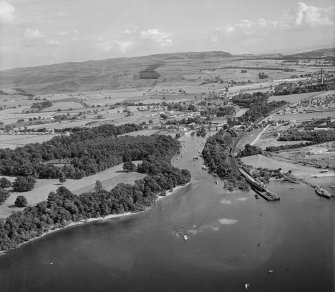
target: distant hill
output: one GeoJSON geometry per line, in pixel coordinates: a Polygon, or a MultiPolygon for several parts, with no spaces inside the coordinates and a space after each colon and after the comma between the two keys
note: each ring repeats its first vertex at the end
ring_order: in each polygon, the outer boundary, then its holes
{"type": "Polygon", "coordinates": [[[300,53],[293,54],[287,55],[284,56],[285,59],[293,59],[312,58],[320,58],[331,57],[335,57],[335,48],[329,48],[325,49],[322,49],[316,50],[300,53]]]}
{"type": "Polygon", "coordinates": [[[187,66],[189,60],[205,60],[220,61],[221,58],[228,58],[233,56],[230,53],[218,51],[210,52],[185,52],[179,53],[159,54],[141,57],[120,58],[81,62],[73,62],[41,66],[24,68],[17,68],[9,70],[0,71],[0,90],[9,89],[17,89],[29,94],[42,94],[85,91],[145,87],[143,86],[153,86],[159,76],[165,80],[180,80],[182,76],[181,70],[177,71],[168,70],[164,73],[164,67],[178,63],[179,68],[184,64],[187,66]],[[147,74],[148,70],[153,64],[160,64],[158,70],[157,78],[141,78],[141,72],[147,74]]]}

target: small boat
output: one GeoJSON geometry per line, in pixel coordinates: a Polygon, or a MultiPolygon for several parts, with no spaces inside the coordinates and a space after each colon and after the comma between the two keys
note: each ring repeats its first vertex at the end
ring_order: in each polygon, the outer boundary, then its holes
{"type": "Polygon", "coordinates": [[[290,187],[290,189],[293,189],[293,187],[290,187]]]}
{"type": "Polygon", "coordinates": [[[188,240],[188,236],[186,235],[183,236],[183,237],[185,241],[188,240]]]}
{"type": "Polygon", "coordinates": [[[244,284],[245,289],[247,290],[250,285],[251,284],[248,283],[244,284]]]}
{"type": "Polygon", "coordinates": [[[271,269],[267,271],[269,272],[267,273],[271,273],[275,272],[271,269]]]}
{"type": "Polygon", "coordinates": [[[255,198],[258,199],[259,199],[259,198],[258,194],[255,194],[255,198]]]}
{"type": "Polygon", "coordinates": [[[315,186],[315,191],[318,195],[329,199],[330,198],[333,196],[327,191],[319,186],[315,186]]]}

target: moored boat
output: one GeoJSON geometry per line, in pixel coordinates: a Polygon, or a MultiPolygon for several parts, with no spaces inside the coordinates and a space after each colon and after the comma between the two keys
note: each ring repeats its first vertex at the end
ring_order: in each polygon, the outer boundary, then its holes
{"type": "Polygon", "coordinates": [[[320,196],[330,199],[332,196],[329,192],[319,186],[315,186],[315,192],[320,196]]]}

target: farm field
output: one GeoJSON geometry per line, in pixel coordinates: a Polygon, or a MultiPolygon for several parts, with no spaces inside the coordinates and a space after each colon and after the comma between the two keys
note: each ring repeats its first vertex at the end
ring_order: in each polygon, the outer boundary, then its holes
{"type": "MultiPolygon", "coordinates": [[[[27,198],[28,204],[33,205],[47,199],[49,193],[56,190],[62,185],[67,188],[72,192],[76,194],[79,194],[93,190],[97,180],[101,181],[103,188],[109,190],[119,183],[133,183],[135,180],[143,178],[146,174],[141,174],[136,172],[126,173],[122,170],[123,164],[121,164],[91,176],[85,177],[79,180],[69,179],[61,185],[57,179],[42,179],[38,180],[33,190],[28,192],[21,193],[11,192],[9,197],[4,204],[0,206],[0,218],[6,217],[14,211],[21,210],[21,208],[12,207],[18,195],[23,195],[27,198]]],[[[15,178],[11,177],[6,177],[13,182],[15,178]]],[[[140,162],[134,162],[136,165],[140,162]]]]}
{"type": "MultiPolygon", "coordinates": [[[[314,167],[298,164],[283,159],[279,159],[276,157],[266,157],[262,155],[255,155],[241,158],[242,162],[255,168],[262,167],[260,168],[276,169],[281,168],[285,172],[291,170],[293,175],[299,177],[308,179],[314,176],[321,176],[320,171],[314,167]]],[[[323,176],[335,175],[334,171],[330,171],[323,176]]]]}
{"type": "Polygon", "coordinates": [[[297,103],[304,99],[313,97],[323,94],[319,92],[307,92],[309,93],[293,94],[289,95],[271,96],[269,97],[269,101],[279,101],[283,100],[292,103],[297,103]]]}
{"type": "Polygon", "coordinates": [[[332,141],[328,143],[324,143],[316,145],[289,150],[282,151],[278,153],[273,154],[274,157],[281,158],[296,163],[300,163],[300,164],[312,166],[318,168],[335,169],[335,145],[332,141]]]}
{"type": "Polygon", "coordinates": [[[301,122],[306,120],[310,120],[317,117],[317,118],[322,119],[320,118],[325,118],[329,117],[333,119],[335,118],[335,111],[322,111],[324,112],[306,113],[294,113],[278,115],[272,115],[272,118],[275,120],[293,121],[297,122],[301,122]]]}
{"type": "Polygon", "coordinates": [[[0,135],[0,147],[1,149],[6,148],[15,149],[16,147],[23,146],[30,143],[41,143],[49,140],[55,136],[56,135],[0,135]]]}
{"type": "Polygon", "coordinates": [[[160,130],[139,130],[141,131],[132,132],[120,135],[121,136],[140,136],[138,135],[150,136],[156,134],[160,132],[160,130]]]}

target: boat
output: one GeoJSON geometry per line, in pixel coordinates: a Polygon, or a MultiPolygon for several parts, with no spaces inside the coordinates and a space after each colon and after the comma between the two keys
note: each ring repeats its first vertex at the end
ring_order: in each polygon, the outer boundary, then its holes
{"type": "Polygon", "coordinates": [[[329,192],[319,186],[315,186],[315,192],[320,196],[330,199],[332,196],[329,192]]]}
{"type": "Polygon", "coordinates": [[[186,235],[183,236],[183,237],[185,241],[188,240],[188,236],[186,235]]]}
{"type": "Polygon", "coordinates": [[[255,198],[258,199],[259,199],[259,198],[258,194],[255,194],[255,198]]]}
{"type": "Polygon", "coordinates": [[[245,289],[247,290],[250,284],[249,283],[245,283],[247,284],[244,284],[245,289]]]}

